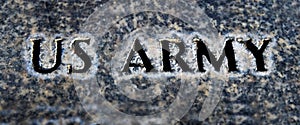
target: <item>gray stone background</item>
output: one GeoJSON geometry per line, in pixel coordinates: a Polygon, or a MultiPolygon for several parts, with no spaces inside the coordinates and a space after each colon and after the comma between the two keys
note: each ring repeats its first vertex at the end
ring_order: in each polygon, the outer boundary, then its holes
{"type": "MultiPolygon", "coordinates": [[[[257,76],[249,74],[245,74],[242,78],[236,79],[230,79],[230,83],[224,87],[222,99],[211,116],[203,122],[193,120],[192,116],[198,109],[196,100],[195,105],[181,121],[181,124],[288,124],[300,124],[300,82],[299,78],[300,64],[300,0],[248,0],[244,2],[240,1],[220,0],[213,1],[209,0],[198,0],[198,5],[205,9],[206,14],[215,21],[212,21],[220,33],[224,34],[234,32],[257,32],[269,34],[274,34],[277,44],[274,54],[274,62],[276,67],[276,71],[267,76],[257,76]]],[[[0,123],[21,124],[49,124],[53,123],[60,124],[89,124],[90,118],[82,107],[74,89],[68,78],[62,78],[58,77],[50,80],[44,80],[34,77],[27,73],[22,55],[22,44],[31,34],[38,33],[43,33],[49,37],[57,33],[63,34],[66,36],[71,36],[79,31],[79,27],[93,11],[95,7],[99,6],[108,0],[88,1],[79,1],[71,0],[67,1],[41,0],[36,1],[34,0],[1,0],[0,3],[0,46],[0,123]]]]}

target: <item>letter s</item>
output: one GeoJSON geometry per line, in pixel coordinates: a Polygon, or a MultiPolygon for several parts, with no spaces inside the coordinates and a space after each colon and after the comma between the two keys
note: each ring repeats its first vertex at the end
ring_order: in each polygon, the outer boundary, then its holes
{"type": "Polygon", "coordinates": [[[88,56],[80,46],[79,44],[82,42],[87,43],[89,46],[90,42],[90,39],[75,39],[72,45],[74,48],[75,54],[82,59],[84,63],[84,67],[81,69],[76,69],[72,68],[72,66],[69,67],[69,71],[70,75],[72,73],[83,73],[87,71],[88,71],[88,70],[91,66],[92,65],[90,57],[88,56]]]}

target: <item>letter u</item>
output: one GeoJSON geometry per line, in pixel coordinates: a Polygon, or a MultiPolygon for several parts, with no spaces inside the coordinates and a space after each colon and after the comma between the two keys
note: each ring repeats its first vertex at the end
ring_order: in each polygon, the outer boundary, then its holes
{"type": "Polygon", "coordinates": [[[42,41],[42,39],[36,39],[32,40],[33,44],[33,57],[32,59],[34,70],[37,72],[44,74],[50,73],[54,71],[59,67],[61,63],[62,51],[62,43],[63,39],[61,38],[56,38],[54,41],[56,45],[56,54],[55,65],[51,68],[43,68],[40,64],[40,56],[39,58],[40,52],[41,50],[40,45],[42,41]]]}

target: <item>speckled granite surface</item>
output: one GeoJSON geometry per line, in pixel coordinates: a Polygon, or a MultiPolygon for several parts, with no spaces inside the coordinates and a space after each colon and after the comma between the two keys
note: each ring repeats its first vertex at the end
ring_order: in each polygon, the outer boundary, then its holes
{"type": "MultiPolygon", "coordinates": [[[[234,32],[253,32],[263,34],[272,34],[275,36],[277,45],[274,54],[274,62],[276,67],[276,71],[267,76],[258,76],[246,74],[239,78],[232,78],[229,83],[225,85],[222,95],[223,97],[211,116],[203,122],[199,122],[193,118],[203,100],[200,96],[196,100],[194,106],[182,120],[182,124],[190,123],[191,124],[291,124],[300,124],[300,82],[299,78],[300,64],[300,1],[296,0],[275,0],[271,1],[263,0],[251,0],[246,2],[221,0],[217,1],[203,0],[199,0],[198,5],[205,9],[206,14],[213,19],[214,24],[220,33],[224,34],[234,32]]],[[[41,32],[48,36],[59,33],[70,36],[79,32],[80,26],[94,10],[94,8],[106,2],[105,0],[92,2],[80,1],[11,1],[0,1],[1,42],[0,55],[0,123],[21,124],[32,124],[36,123],[45,124],[49,123],[64,124],[68,123],[83,124],[89,124],[90,118],[82,107],[70,79],[63,77],[59,77],[49,80],[44,80],[31,76],[24,68],[24,60],[22,57],[22,43],[32,34],[41,32]]]]}

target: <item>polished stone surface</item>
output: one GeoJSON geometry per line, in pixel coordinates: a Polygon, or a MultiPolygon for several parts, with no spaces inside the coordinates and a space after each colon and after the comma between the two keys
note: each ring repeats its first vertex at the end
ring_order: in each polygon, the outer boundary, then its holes
{"type": "MultiPolygon", "coordinates": [[[[250,0],[246,2],[221,0],[217,1],[205,0],[198,0],[198,5],[203,8],[221,34],[234,33],[243,33],[272,34],[276,40],[277,45],[273,51],[274,57],[275,71],[266,76],[259,76],[251,74],[245,74],[238,78],[230,78],[229,83],[225,85],[221,100],[211,116],[201,123],[206,124],[300,124],[300,82],[299,78],[300,64],[300,2],[297,0],[250,0]]],[[[21,124],[31,124],[36,123],[45,124],[49,123],[64,124],[68,123],[83,124],[88,124],[91,120],[82,107],[80,102],[77,96],[71,79],[64,77],[57,77],[53,79],[44,80],[34,77],[28,73],[24,67],[25,63],[22,53],[25,40],[32,34],[39,33],[43,33],[49,37],[55,34],[60,33],[66,36],[71,36],[79,32],[81,23],[82,25],[89,15],[93,13],[94,8],[106,2],[106,0],[99,0],[94,2],[78,1],[36,1],[9,0],[5,1],[0,1],[0,19],[1,25],[0,46],[0,123],[21,124]]],[[[190,123],[199,124],[198,120],[193,120],[200,109],[204,99],[201,95],[203,95],[203,88],[199,87],[199,96],[196,100],[194,106],[182,120],[182,124],[190,123]]],[[[204,81],[209,83],[209,79],[204,81]]]]}

